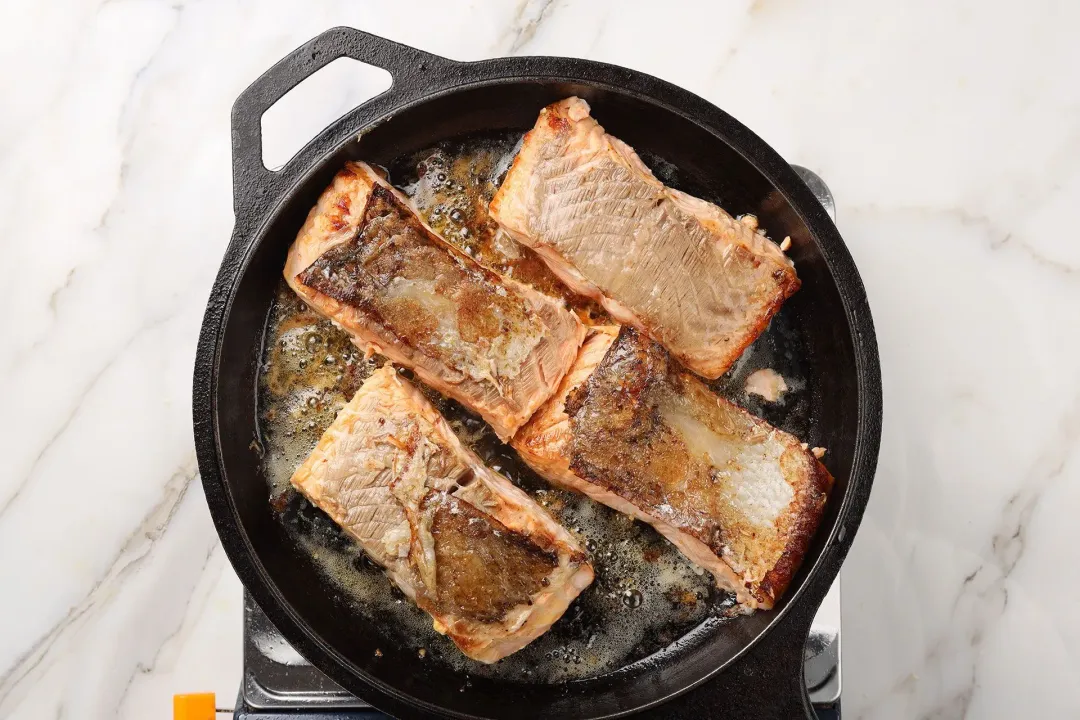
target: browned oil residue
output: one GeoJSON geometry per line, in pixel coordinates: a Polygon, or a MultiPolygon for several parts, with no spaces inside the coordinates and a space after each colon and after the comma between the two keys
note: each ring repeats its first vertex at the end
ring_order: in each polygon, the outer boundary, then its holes
{"type": "Polygon", "coordinates": [[[498,187],[515,152],[518,135],[513,134],[445,143],[417,154],[392,168],[391,178],[403,187],[426,222],[442,236],[481,263],[499,273],[530,285],[546,294],[563,299],[588,325],[610,322],[610,318],[597,303],[569,291],[548,268],[535,252],[507,236],[488,215],[488,206],[498,187]]]}
{"type": "Polygon", "coordinates": [[[283,509],[288,500],[290,475],[303,461],[341,408],[380,363],[381,358],[366,358],[350,341],[348,335],[308,308],[281,280],[271,310],[266,336],[263,367],[259,377],[260,397],[260,428],[264,450],[263,462],[275,508],[283,509]]]}

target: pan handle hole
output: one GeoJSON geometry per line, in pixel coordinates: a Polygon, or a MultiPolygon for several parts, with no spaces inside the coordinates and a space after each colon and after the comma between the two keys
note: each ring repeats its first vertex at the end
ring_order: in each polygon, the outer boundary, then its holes
{"type": "Polygon", "coordinates": [[[280,170],[306,144],[323,129],[352,109],[386,91],[392,85],[392,77],[387,71],[343,56],[335,60],[305,79],[267,110],[261,119],[263,165],[272,170],[280,170]]]}

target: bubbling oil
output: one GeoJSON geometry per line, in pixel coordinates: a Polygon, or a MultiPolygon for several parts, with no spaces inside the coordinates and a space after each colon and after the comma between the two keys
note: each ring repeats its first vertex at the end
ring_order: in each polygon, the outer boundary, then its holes
{"type": "Polygon", "coordinates": [[[594,301],[569,291],[531,249],[517,243],[501,230],[488,214],[487,209],[517,151],[521,134],[504,132],[472,136],[463,140],[447,142],[403,158],[391,167],[390,173],[424,218],[442,237],[482,263],[503,275],[528,284],[541,292],[563,300],[587,324],[611,323],[610,316],[594,301]]]}
{"type": "MultiPolygon", "coordinates": [[[[289,479],[342,407],[384,358],[364,358],[342,331],[306,307],[282,281],[270,312],[259,382],[261,459],[271,503],[288,533],[321,570],[331,591],[341,594],[356,614],[368,620],[391,642],[416,649],[426,662],[443,664],[465,674],[536,683],[556,683],[609,673],[664,649],[707,620],[732,617],[736,610],[733,597],[717,589],[711,576],[691,563],[649,526],[574,493],[555,488],[536,475],[479,417],[420,383],[416,383],[448,421],[454,432],[486,463],[523,489],[581,541],[597,575],[551,630],[520,651],[491,666],[472,661],[432,629],[431,618],[412,603],[334,522],[290,488],[289,479]]],[[[540,263],[500,234],[487,216],[486,207],[505,170],[520,134],[468,138],[430,148],[390,166],[390,178],[405,189],[428,224],[478,260],[550,294],[566,293],[540,263]]],[[[721,394],[788,429],[806,415],[797,353],[789,350],[797,335],[779,319],[733,369],[712,385],[721,394]],[[795,390],[786,394],[783,408],[756,407],[742,392],[745,375],[765,365],[775,367],[795,390]]],[[[572,305],[586,321],[604,321],[602,310],[566,294],[572,305]]]]}

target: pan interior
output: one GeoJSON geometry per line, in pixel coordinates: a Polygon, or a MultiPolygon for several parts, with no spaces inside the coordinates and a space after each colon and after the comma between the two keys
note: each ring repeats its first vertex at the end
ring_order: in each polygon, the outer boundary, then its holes
{"type": "MultiPolygon", "coordinates": [[[[296,378],[281,372],[309,351],[307,359],[357,385],[374,364],[350,355],[335,330],[304,314],[281,287],[280,274],[286,251],[320,191],[348,158],[387,166],[393,182],[419,193],[417,164],[442,154],[452,177],[454,161],[482,147],[495,155],[508,151],[542,106],[573,93],[586,98],[608,131],[630,143],[666,183],[719,204],[733,214],[754,213],[773,238],[790,237],[803,286],[729,375],[716,382],[718,391],[806,441],[830,449],[826,462],[838,481],[826,517],[788,596],[797,592],[834,522],[853,459],[858,411],[853,351],[837,287],[805,225],[759,170],[722,141],[689,120],[642,99],[572,83],[533,83],[483,86],[435,98],[401,112],[330,155],[293,192],[262,231],[239,282],[224,333],[218,383],[218,425],[226,480],[243,529],[270,581],[305,627],[306,641],[318,643],[357,677],[455,712],[492,714],[511,708],[523,716],[582,715],[575,698],[590,697],[590,716],[654,702],[693,684],[732,659],[770,625],[779,610],[725,620],[730,603],[650,530],[584,500],[548,489],[478,422],[448,401],[439,404],[488,463],[498,467],[590,539],[599,579],[548,635],[512,658],[488,668],[467,660],[431,630],[427,617],[392,592],[388,583],[319,512],[276,491],[319,434],[348,390],[317,398],[295,394],[296,378]],[[746,374],[762,366],[777,369],[793,388],[783,404],[763,404],[741,392],[746,374]],[[305,404],[305,421],[286,439],[286,423],[266,422],[268,409],[305,404]],[[266,364],[282,346],[282,328],[290,323],[304,343],[297,354],[266,364]],[[289,389],[278,407],[268,390],[273,373],[289,389]],[[678,581],[659,583],[660,565],[678,581]],[[651,567],[639,557],[647,551],[657,557],[651,567]],[[643,623],[644,609],[659,620],[643,623]]],[[[363,695],[362,682],[349,689],[363,695]]]]}

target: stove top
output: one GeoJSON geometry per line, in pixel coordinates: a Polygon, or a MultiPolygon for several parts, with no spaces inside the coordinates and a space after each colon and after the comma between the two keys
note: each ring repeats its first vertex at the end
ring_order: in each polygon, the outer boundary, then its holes
{"type": "MultiPolygon", "coordinates": [[[[386,717],[362,700],[348,693],[305,660],[284,638],[245,591],[243,671],[242,684],[235,720],[285,720],[291,716],[300,720],[327,720],[374,719],[386,717]]],[[[804,675],[810,698],[821,720],[840,717],[841,674],[840,661],[840,582],[838,578],[826,596],[815,618],[804,651],[804,675]]],[[[815,173],[799,166],[793,167],[835,221],[835,204],[830,190],[815,173]]]]}

